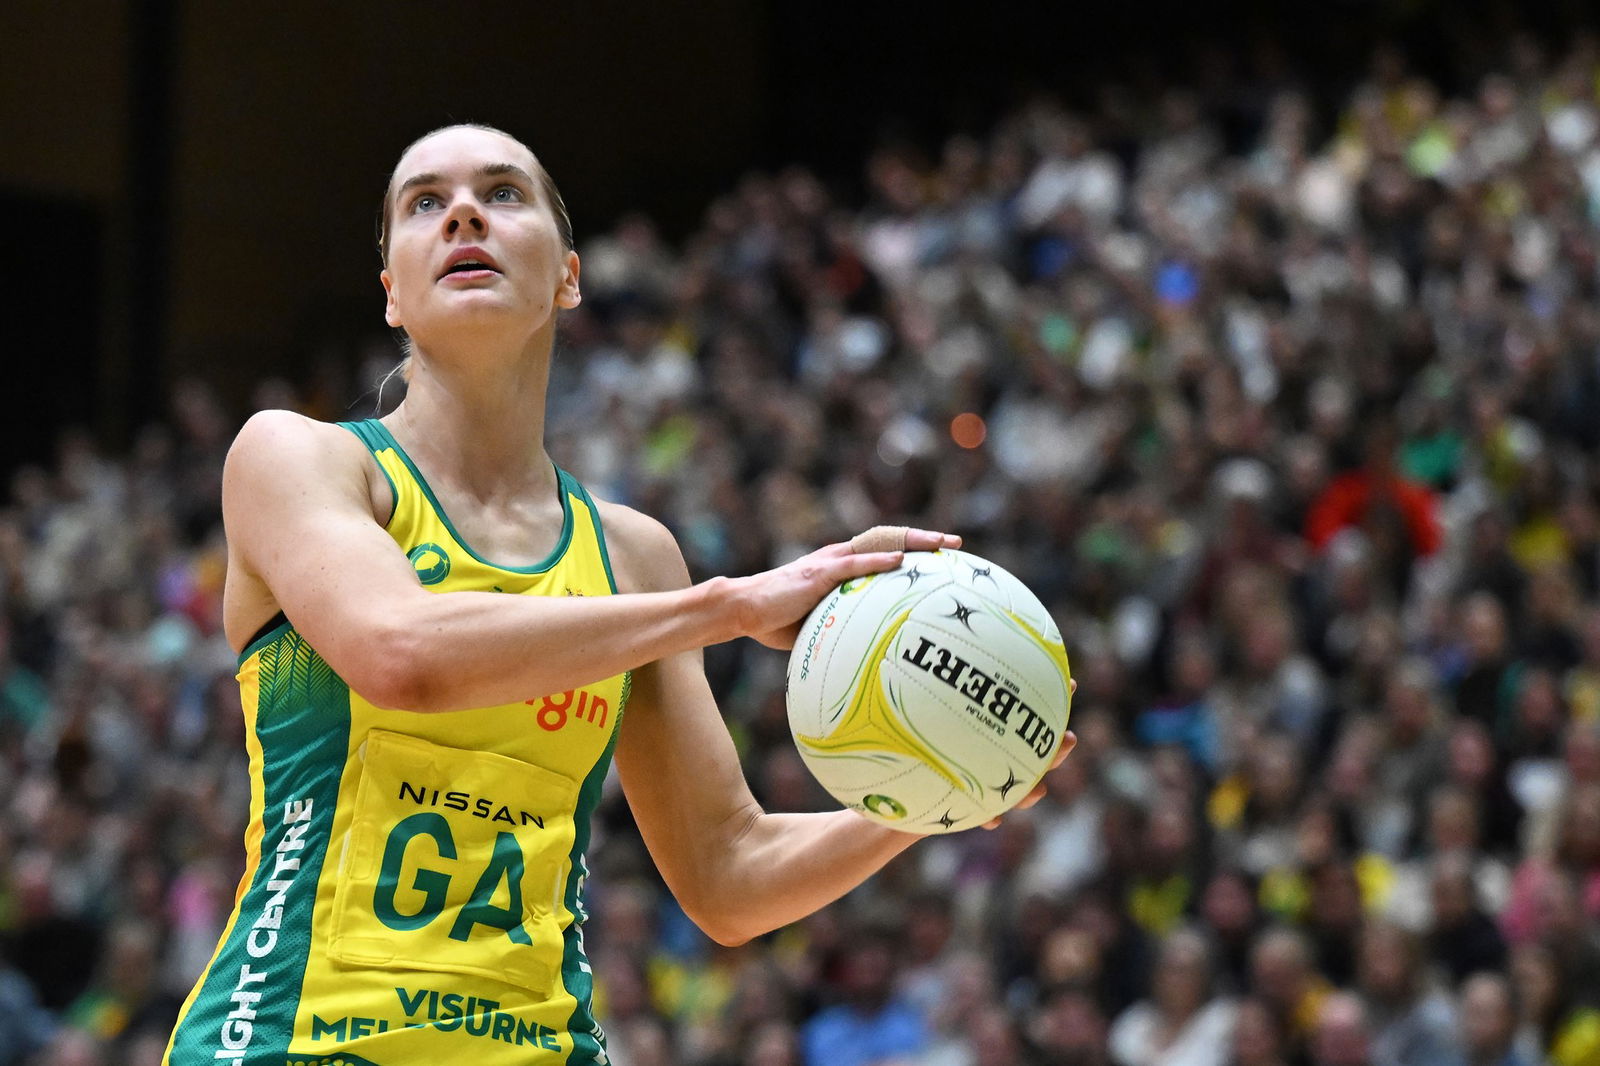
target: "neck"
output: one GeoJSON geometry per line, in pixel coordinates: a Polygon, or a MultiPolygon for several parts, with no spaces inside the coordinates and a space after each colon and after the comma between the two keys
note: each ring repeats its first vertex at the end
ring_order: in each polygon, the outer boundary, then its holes
{"type": "Polygon", "coordinates": [[[556,476],[544,446],[545,409],[553,326],[542,330],[517,350],[473,342],[448,347],[437,343],[416,347],[406,399],[384,420],[409,454],[422,457],[431,477],[442,477],[484,499],[517,494],[547,486],[556,476]]]}

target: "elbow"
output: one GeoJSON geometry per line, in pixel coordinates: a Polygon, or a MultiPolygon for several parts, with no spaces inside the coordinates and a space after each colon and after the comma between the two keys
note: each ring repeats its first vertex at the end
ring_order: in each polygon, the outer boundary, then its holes
{"type": "Polygon", "coordinates": [[[726,909],[686,908],[688,915],[704,933],[719,945],[726,947],[741,946],[767,930],[758,928],[742,916],[729,913],[726,909]]]}
{"type": "Polygon", "coordinates": [[[408,669],[398,669],[388,674],[372,673],[363,682],[351,684],[351,688],[377,708],[387,710],[428,711],[434,709],[426,704],[424,682],[408,669]]]}
{"type": "Polygon", "coordinates": [[[747,935],[735,933],[707,933],[715,942],[724,947],[734,948],[742,946],[752,940],[756,934],[747,935]]]}
{"type": "Polygon", "coordinates": [[[782,919],[773,920],[763,886],[748,879],[749,866],[725,861],[741,851],[741,843],[748,841],[763,816],[753,800],[722,824],[733,833],[721,863],[706,857],[694,867],[701,874],[690,883],[672,886],[685,913],[712,940],[725,947],[738,947],[782,924],[782,919]]]}

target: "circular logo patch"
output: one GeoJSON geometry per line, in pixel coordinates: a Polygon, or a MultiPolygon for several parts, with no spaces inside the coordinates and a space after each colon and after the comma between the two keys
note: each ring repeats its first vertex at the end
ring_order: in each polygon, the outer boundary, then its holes
{"type": "Polygon", "coordinates": [[[451,568],[450,558],[440,546],[430,542],[418,545],[407,553],[421,583],[425,586],[437,584],[447,577],[451,568]]]}

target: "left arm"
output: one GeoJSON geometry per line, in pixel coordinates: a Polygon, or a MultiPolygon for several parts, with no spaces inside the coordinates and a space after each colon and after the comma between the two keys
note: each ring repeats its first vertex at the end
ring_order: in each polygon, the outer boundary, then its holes
{"type": "MultiPolygon", "coordinates": [[[[615,756],[624,791],[649,852],[685,912],[716,941],[732,945],[806,916],[845,894],[918,839],[915,835],[880,827],[850,811],[801,814],[766,814],[756,802],[745,781],[736,750],[710,691],[699,650],[673,655],[637,669],[615,756]]],[[[676,542],[660,524],[626,509],[607,507],[605,517],[625,591],[664,590],[689,585],[689,576],[676,542]]]]}

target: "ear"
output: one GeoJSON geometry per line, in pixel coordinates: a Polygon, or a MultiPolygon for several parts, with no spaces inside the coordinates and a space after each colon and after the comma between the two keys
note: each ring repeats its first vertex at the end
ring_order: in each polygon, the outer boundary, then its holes
{"type": "Polygon", "coordinates": [[[380,274],[380,279],[385,291],[385,318],[388,325],[392,328],[399,328],[403,325],[398,313],[393,281],[389,271],[385,268],[380,274]]]}
{"type": "Polygon", "coordinates": [[[556,305],[564,309],[576,308],[581,302],[581,294],[579,283],[581,266],[577,252],[569,250],[566,255],[562,280],[556,294],[556,305]]]}

